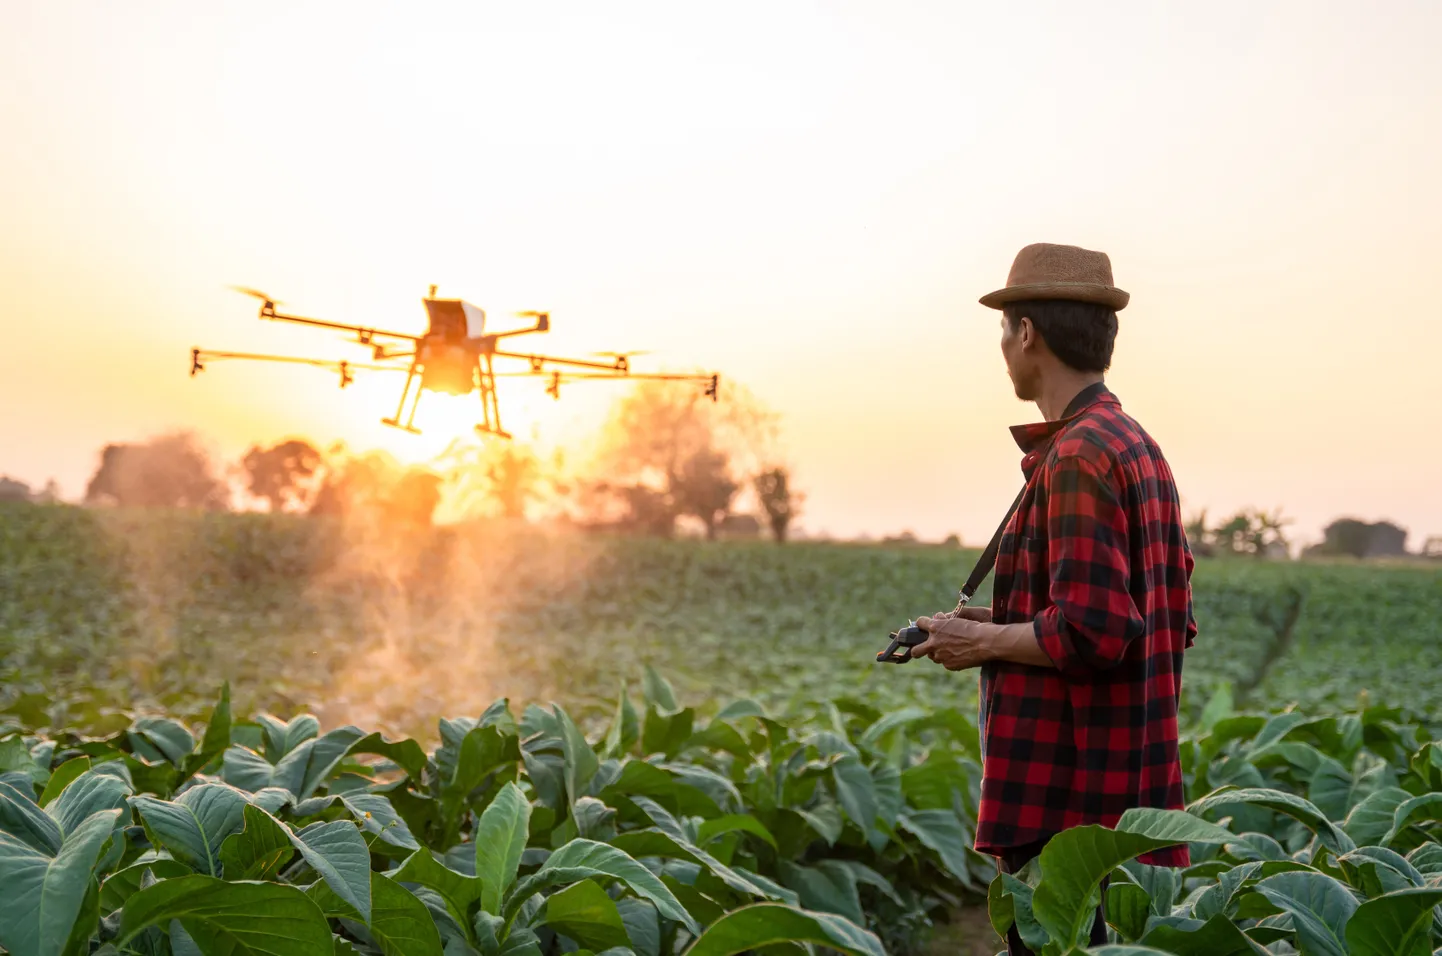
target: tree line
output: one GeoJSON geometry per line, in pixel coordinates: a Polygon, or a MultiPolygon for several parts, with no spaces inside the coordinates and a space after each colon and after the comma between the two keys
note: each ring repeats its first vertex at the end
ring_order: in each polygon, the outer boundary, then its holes
{"type": "MultiPolygon", "coordinates": [[[[561,451],[546,458],[530,445],[494,440],[458,441],[429,466],[403,466],[384,452],[354,453],[339,445],[324,449],[299,436],[252,446],[235,463],[218,463],[195,434],[177,433],[105,445],[84,493],[84,503],[95,506],[213,510],[262,510],[279,513],[372,517],[388,524],[430,525],[441,510],[454,518],[490,515],[515,521],[558,520],[587,530],[606,530],[671,537],[689,526],[711,539],[726,534],[757,535],[764,526],[778,543],[787,540],[804,500],[789,469],[776,458],[776,417],[735,385],[715,404],[681,383],[648,380],[619,401],[592,444],[574,465],[561,451]]],[[[0,479],[0,498],[38,500],[37,493],[13,479],[0,479]]],[[[45,493],[58,500],[53,484],[45,493]]]]}

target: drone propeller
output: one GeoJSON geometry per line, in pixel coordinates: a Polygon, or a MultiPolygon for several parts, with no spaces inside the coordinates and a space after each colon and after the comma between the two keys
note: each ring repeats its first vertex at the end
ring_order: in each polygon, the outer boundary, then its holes
{"type": "Polygon", "coordinates": [[[633,350],[624,352],[608,351],[599,351],[590,353],[590,354],[603,357],[620,358],[628,358],[632,356],[645,355],[653,354],[647,350],[633,350]]]}
{"type": "Polygon", "coordinates": [[[242,293],[273,305],[283,304],[261,291],[252,288],[232,285],[228,287],[235,291],[242,293]]]}

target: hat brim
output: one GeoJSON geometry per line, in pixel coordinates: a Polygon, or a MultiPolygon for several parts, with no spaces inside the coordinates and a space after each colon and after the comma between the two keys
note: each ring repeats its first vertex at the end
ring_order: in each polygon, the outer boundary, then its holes
{"type": "Polygon", "coordinates": [[[1070,300],[1105,305],[1119,312],[1129,303],[1129,293],[1113,287],[1087,283],[1062,283],[1048,282],[1011,286],[997,290],[980,298],[979,303],[990,308],[999,309],[1011,302],[1030,300],[1070,300]]]}

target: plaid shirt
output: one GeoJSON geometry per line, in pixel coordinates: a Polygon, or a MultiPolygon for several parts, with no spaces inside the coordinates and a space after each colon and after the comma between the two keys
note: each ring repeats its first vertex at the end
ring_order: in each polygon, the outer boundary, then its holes
{"type": "MultiPolygon", "coordinates": [[[[1193,560],[1185,537],[1174,478],[1159,448],[1100,382],[1078,394],[1059,421],[1013,427],[1028,485],[1019,507],[1003,533],[996,564],[992,613],[996,624],[1033,623],[1038,643],[1057,669],[1002,662],[984,665],[980,683],[983,772],[975,849],[993,855],[1085,823],[1111,826],[1130,807],[1183,808],[1177,720],[1183,653],[1196,636],[1190,588],[1193,560]]],[[[1145,855],[1142,861],[1175,867],[1188,864],[1185,845],[1145,855]]]]}

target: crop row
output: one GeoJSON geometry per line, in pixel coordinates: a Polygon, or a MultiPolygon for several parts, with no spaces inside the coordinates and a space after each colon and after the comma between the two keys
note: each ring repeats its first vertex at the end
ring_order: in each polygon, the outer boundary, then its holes
{"type": "Polygon", "coordinates": [[[670,683],[648,670],[639,707],[623,693],[603,734],[589,740],[562,707],[527,706],[518,717],[502,699],[476,717],[441,720],[437,749],[347,726],[324,731],[313,715],[234,721],[224,692],[202,732],[168,717],[140,716],[109,738],[12,733],[0,737],[0,942],[12,956],[379,953],[388,956],[541,956],[555,953],[716,956],[784,944],[873,956],[917,950],[930,926],[966,897],[986,894],[997,930],[1014,924],[1036,948],[1052,955],[1075,951],[1108,876],[1105,910],[1118,944],[1148,947],[1110,952],[1428,954],[1442,934],[1441,752],[1428,727],[1383,707],[1334,716],[1233,714],[1217,699],[1203,732],[1183,744],[1189,811],[1132,811],[1113,829],[1082,826],[1056,837],[1031,869],[1005,876],[970,848],[978,775],[977,730],[967,714],[948,708],[877,711],[861,700],[839,698],[817,723],[777,721],[754,701],[733,702],[708,721],[678,703],[670,683]],[[1193,864],[1183,872],[1140,865],[1136,856],[1180,841],[1193,845],[1193,864]]]}
{"type": "MultiPolygon", "coordinates": [[[[329,723],[355,722],[425,736],[440,713],[465,712],[478,699],[559,700],[587,729],[599,728],[616,687],[649,662],[709,712],[737,687],[778,711],[793,712],[841,691],[888,710],[918,701],[971,708],[975,678],[934,667],[879,668],[872,661],[882,637],[908,617],[947,607],[970,556],[950,549],[655,541],[557,536],[473,526],[442,528],[409,537],[282,515],[196,515],[0,505],[0,712],[30,726],[120,729],[104,708],[121,700],[192,718],[203,719],[211,688],[228,679],[243,709],[314,710],[329,723]]],[[[1244,706],[1334,711],[1356,706],[1360,694],[1434,711],[1442,705],[1441,568],[1202,560],[1194,579],[1200,638],[1185,660],[1183,707],[1192,721],[1217,687],[1229,683],[1244,706]]]]}

